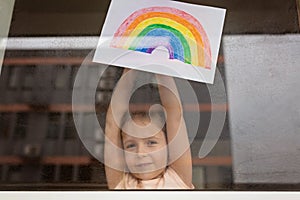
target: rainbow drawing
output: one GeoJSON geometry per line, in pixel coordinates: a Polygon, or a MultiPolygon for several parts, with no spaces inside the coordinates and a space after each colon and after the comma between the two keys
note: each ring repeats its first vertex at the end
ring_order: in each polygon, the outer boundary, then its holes
{"type": "Polygon", "coordinates": [[[162,46],[168,50],[170,59],[176,59],[190,65],[211,69],[211,50],[208,37],[204,29],[198,20],[190,14],[176,8],[168,7],[163,7],[155,6],[157,7],[152,7],[140,9],[131,14],[119,27],[115,33],[110,47],[119,48],[136,51],[147,53],[152,53],[157,47],[162,46]]]}

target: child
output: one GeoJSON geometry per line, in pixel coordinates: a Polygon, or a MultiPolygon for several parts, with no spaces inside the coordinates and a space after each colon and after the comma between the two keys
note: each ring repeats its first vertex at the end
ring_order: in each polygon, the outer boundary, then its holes
{"type": "Polygon", "coordinates": [[[122,83],[121,78],[115,89],[112,100],[107,112],[105,132],[106,137],[105,142],[105,152],[104,156],[106,175],[109,189],[193,189],[192,180],[192,169],[191,156],[185,123],[183,117],[179,95],[173,78],[161,75],[156,75],[160,97],[165,110],[166,118],[166,125],[163,124],[164,120],[157,112],[150,112],[150,116],[145,112],[126,114],[128,109],[128,102],[137,72],[132,70],[125,69],[122,76],[126,75],[127,81],[122,83]],[[112,102],[117,100],[118,103],[113,104],[112,102]]]}

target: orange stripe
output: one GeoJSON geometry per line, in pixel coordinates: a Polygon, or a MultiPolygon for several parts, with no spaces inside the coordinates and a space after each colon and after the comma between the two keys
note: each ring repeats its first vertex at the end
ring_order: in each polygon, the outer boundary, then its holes
{"type": "MultiPolygon", "coordinates": [[[[67,58],[61,57],[49,57],[43,58],[39,57],[31,58],[28,57],[24,58],[5,58],[4,60],[4,64],[8,65],[13,64],[18,65],[22,65],[41,64],[66,64],[64,63],[71,64],[83,64],[81,63],[85,60],[84,59],[83,57],[71,57],[67,58]]],[[[92,61],[89,62],[92,63],[92,61]]]]}
{"type": "MultiPolygon", "coordinates": [[[[98,163],[93,157],[85,156],[70,156],[61,155],[57,156],[45,156],[41,157],[39,163],[50,165],[88,165],[93,163],[94,162],[98,163]]],[[[217,156],[213,157],[208,157],[200,159],[201,158],[195,157],[192,158],[192,162],[194,166],[231,166],[232,164],[232,157],[230,156],[217,156]]],[[[26,163],[28,161],[20,156],[11,155],[13,156],[0,156],[0,164],[3,165],[7,164],[12,165],[18,165],[26,163]]]]}
{"type": "MultiPolygon", "coordinates": [[[[81,57],[75,58],[77,57],[71,58],[56,58],[48,57],[50,58],[40,57],[33,58],[25,57],[19,57],[21,58],[16,57],[13,57],[9,58],[5,58],[3,62],[5,66],[6,65],[15,65],[28,66],[36,64],[44,65],[57,64],[70,64],[73,68],[75,65],[71,65],[73,64],[82,64],[84,58],[79,58],[81,57]]],[[[219,64],[224,63],[224,56],[220,55],[219,54],[218,61],[219,64]]],[[[97,65],[97,63],[93,63],[92,61],[88,61],[88,65],[97,65]]],[[[51,67],[57,67],[55,66],[48,66],[51,67]]]]}
{"type": "Polygon", "coordinates": [[[232,157],[230,156],[217,156],[213,157],[214,156],[210,157],[206,157],[201,159],[196,157],[195,156],[192,160],[193,165],[196,166],[231,166],[232,164],[232,157]]]}
{"type": "Polygon", "coordinates": [[[61,164],[66,165],[87,165],[91,163],[91,157],[87,156],[46,156],[42,158],[41,163],[46,164],[53,164],[57,165],[61,164]]]}
{"type": "Polygon", "coordinates": [[[19,165],[23,163],[24,162],[23,159],[19,156],[8,156],[4,155],[6,156],[0,156],[0,162],[1,166],[3,164],[8,164],[19,165]]]}
{"type": "MultiPolygon", "coordinates": [[[[42,108],[45,112],[93,112],[96,108],[96,112],[98,110],[105,110],[102,106],[94,108],[96,107],[92,105],[76,105],[72,106],[71,104],[53,104],[51,105],[46,105],[44,109],[42,108]]],[[[184,111],[195,112],[224,112],[228,111],[229,107],[227,103],[214,104],[206,103],[208,104],[202,103],[204,104],[187,104],[183,105],[183,107],[184,111]]],[[[36,109],[40,109],[34,107],[27,104],[1,104],[0,107],[0,112],[37,112],[36,109]]],[[[151,104],[129,104],[129,109],[134,112],[141,111],[148,111],[151,106],[151,104]]]]}

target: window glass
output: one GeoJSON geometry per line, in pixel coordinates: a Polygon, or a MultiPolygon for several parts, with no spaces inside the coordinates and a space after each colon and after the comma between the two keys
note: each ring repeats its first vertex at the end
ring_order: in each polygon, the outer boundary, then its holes
{"type": "Polygon", "coordinates": [[[61,121],[60,122],[61,118],[61,114],[57,113],[49,113],[48,116],[48,130],[46,138],[49,139],[58,139],[60,131],[61,121]]]}
{"type": "Polygon", "coordinates": [[[22,85],[25,90],[32,90],[34,86],[34,84],[35,76],[34,78],[36,67],[34,66],[29,66],[23,69],[26,71],[23,73],[24,75],[23,79],[24,77],[23,83],[22,85]]]}
{"type": "Polygon", "coordinates": [[[17,113],[16,116],[16,122],[14,131],[13,136],[14,139],[25,139],[25,138],[27,134],[28,121],[29,119],[28,120],[29,114],[27,113],[17,113]]]}
{"type": "Polygon", "coordinates": [[[4,139],[8,139],[9,135],[10,121],[10,114],[8,113],[0,113],[0,138],[4,139]]]}
{"type": "Polygon", "coordinates": [[[65,116],[65,122],[64,135],[64,139],[67,140],[75,139],[77,134],[73,119],[73,114],[71,113],[67,113],[65,116]]]}
{"type": "Polygon", "coordinates": [[[15,66],[11,66],[9,67],[8,82],[8,87],[11,89],[16,89],[19,85],[21,70],[23,68],[15,66]]]}
{"type": "Polygon", "coordinates": [[[42,167],[42,181],[49,182],[53,182],[55,178],[55,165],[45,165],[43,166],[42,167]]]}
{"type": "Polygon", "coordinates": [[[68,67],[67,69],[67,66],[57,66],[56,70],[54,71],[56,72],[53,77],[54,81],[53,79],[55,89],[63,89],[67,87],[68,83],[68,79],[65,77],[69,77],[69,73],[70,74],[68,67]]]}
{"type": "Polygon", "coordinates": [[[60,181],[65,182],[73,181],[72,180],[74,171],[73,173],[73,169],[74,170],[73,166],[69,165],[62,165],[60,169],[60,181]]]}
{"type": "MultiPolygon", "coordinates": [[[[12,19],[8,31],[7,43],[3,60],[0,48],[0,71],[0,190],[26,191],[57,190],[109,190],[103,162],[105,141],[106,115],[113,94],[124,69],[117,66],[109,66],[92,61],[110,4],[112,0],[25,0],[16,0],[12,12],[12,19]],[[74,92],[81,94],[75,102],[74,92]],[[87,93],[93,89],[94,94],[87,93]]],[[[242,3],[237,0],[220,1],[214,0],[188,0],[192,4],[227,8],[222,38],[218,54],[216,78],[214,84],[205,84],[194,81],[187,81],[188,86],[192,87],[195,97],[195,103],[188,97],[189,87],[185,87],[183,79],[175,78],[176,84],[179,88],[179,95],[183,102],[182,108],[190,143],[193,173],[192,180],[195,190],[230,190],[293,190],[300,191],[299,158],[299,99],[300,27],[300,0],[246,0],[242,3]],[[204,157],[198,156],[211,144],[215,144],[204,157]],[[224,122],[219,131],[217,125],[220,121],[224,122]],[[226,88],[223,94],[221,84],[226,88]],[[208,135],[209,130],[213,131],[208,135]]],[[[161,102],[158,84],[152,83],[143,85],[130,95],[128,109],[135,113],[140,113],[161,102]]],[[[140,72],[145,82],[155,82],[155,76],[151,73],[140,72]]],[[[1,36],[5,28],[1,26],[0,30],[1,36]]]]}
{"type": "Polygon", "coordinates": [[[22,180],[22,166],[20,165],[12,165],[10,166],[9,166],[7,174],[7,181],[10,182],[14,183],[15,182],[21,182],[22,180]]]}

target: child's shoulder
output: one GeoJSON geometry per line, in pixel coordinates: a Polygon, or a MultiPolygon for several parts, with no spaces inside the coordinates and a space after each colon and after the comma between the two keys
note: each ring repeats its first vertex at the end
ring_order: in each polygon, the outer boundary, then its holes
{"type": "Polygon", "coordinates": [[[194,187],[191,183],[191,186],[189,186],[182,180],[178,174],[173,168],[169,166],[166,170],[164,176],[166,188],[167,187],[169,186],[176,187],[176,189],[194,189],[194,187]]]}

